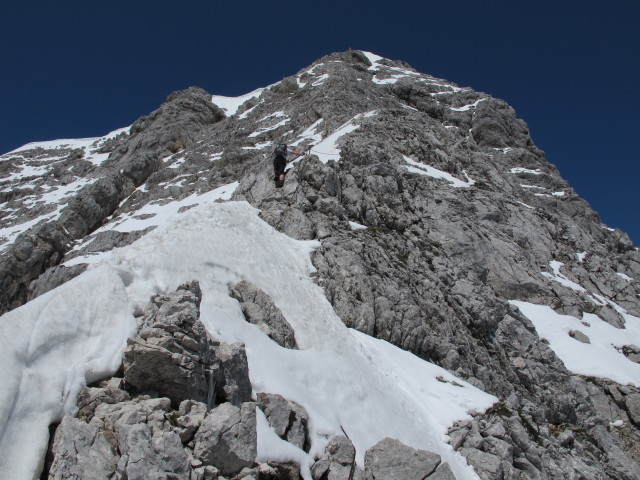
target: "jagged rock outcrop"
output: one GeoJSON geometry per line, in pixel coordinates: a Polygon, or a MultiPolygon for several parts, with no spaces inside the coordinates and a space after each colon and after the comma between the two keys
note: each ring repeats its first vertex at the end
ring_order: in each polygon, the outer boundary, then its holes
{"type": "Polygon", "coordinates": [[[289,401],[280,395],[265,393],[257,393],[257,403],[264,413],[271,427],[279,437],[301,449],[309,452],[310,442],[308,436],[308,430],[309,418],[304,408],[294,402],[289,401]]]}
{"type": "Polygon", "coordinates": [[[204,403],[210,407],[214,404],[220,369],[219,364],[216,360],[216,349],[221,346],[211,338],[199,319],[199,307],[201,299],[201,291],[197,282],[182,286],[174,293],[164,296],[155,296],[149,304],[141,321],[140,330],[136,337],[130,338],[124,354],[125,382],[137,391],[144,392],[151,391],[170,398],[175,406],[185,399],[192,399],[204,403]]]}
{"type": "MultiPolygon", "coordinates": [[[[202,89],[194,87],[169,95],[166,103],[149,115],[141,118],[130,127],[128,135],[96,142],[93,149],[55,149],[47,175],[40,174],[36,180],[29,177],[10,177],[8,181],[15,188],[22,182],[36,182],[36,188],[6,202],[7,213],[13,210],[20,212],[22,221],[30,219],[47,221],[21,233],[0,257],[0,314],[24,303],[27,299],[29,283],[49,268],[58,264],[73,242],[91,233],[142,183],[163,164],[163,159],[193,144],[204,128],[223,119],[225,114],[210,101],[211,97],[202,89]],[[59,207],[60,215],[54,219],[44,211],[25,209],[26,205],[42,196],[48,186],[50,190],[61,189],[82,176],[90,181],[76,181],[79,189],[74,195],[64,198],[61,204],[47,207],[59,207]],[[82,157],[94,160],[95,154],[109,152],[108,160],[98,166],[82,157]],[[84,170],[78,171],[78,162],[83,162],[84,170]],[[68,152],[68,156],[56,156],[68,152]]],[[[32,150],[8,155],[9,161],[19,164],[44,155],[40,146],[32,150]]]]}
{"type": "Polygon", "coordinates": [[[263,332],[281,346],[285,348],[297,349],[294,332],[290,325],[269,296],[246,280],[244,280],[233,285],[229,285],[230,295],[239,301],[244,315],[247,321],[258,326],[263,332]]]}
{"type": "Polygon", "coordinates": [[[163,478],[212,480],[218,478],[262,478],[274,480],[299,479],[299,466],[287,463],[257,464],[257,438],[256,407],[261,406],[278,435],[303,449],[307,440],[308,415],[302,407],[277,395],[259,394],[259,403],[252,402],[244,348],[238,344],[230,345],[213,341],[203,328],[199,319],[200,289],[197,282],[191,282],[164,296],[154,296],[145,310],[138,336],[131,339],[124,361],[124,379],[114,377],[79,391],[77,418],[66,416],[57,427],[51,443],[47,473],[49,479],[129,478],[163,478]],[[213,372],[220,381],[208,385],[213,372]],[[216,394],[208,388],[221,390],[216,394]]]}
{"type": "Polygon", "coordinates": [[[206,464],[215,465],[223,475],[231,475],[239,473],[244,467],[253,467],[257,453],[257,448],[255,403],[247,402],[238,407],[226,402],[216,408],[206,417],[194,438],[194,457],[206,464]]]}
{"type": "Polygon", "coordinates": [[[312,475],[314,480],[348,480],[352,479],[358,474],[355,463],[355,449],[351,441],[346,436],[334,436],[329,442],[322,457],[315,463],[312,469],[312,475]]]}
{"type": "MultiPolygon", "coordinates": [[[[387,438],[367,450],[365,457],[365,480],[414,480],[431,478],[441,462],[440,456],[434,453],[411,448],[394,439],[387,438]]],[[[441,471],[441,476],[445,474],[441,471]]]]}

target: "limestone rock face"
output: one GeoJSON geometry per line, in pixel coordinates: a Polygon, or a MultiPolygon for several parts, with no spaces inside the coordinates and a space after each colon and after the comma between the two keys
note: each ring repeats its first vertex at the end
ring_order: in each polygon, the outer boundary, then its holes
{"type": "Polygon", "coordinates": [[[294,332],[290,325],[268,295],[246,280],[244,280],[233,285],[229,285],[230,294],[240,302],[242,310],[248,322],[256,325],[268,336],[281,346],[286,348],[297,349],[294,332]]]}
{"type": "MultiPolygon", "coordinates": [[[[481,478],[531,479],[570,478],[631,480],[640,478],[640,411],[636,387],[572,374],[523,314],[509,300],[527,301],[579,319],[587,312],[619,329],[627,322],[621,311],[640,317],[640,252],[622,231],[607,228],[534,144],[527,126],[503,100],[416,71],[403,62],[373,59],[362,52],[350,51],[329,55],[240,105],[236,114],[225,115],[202,89],[193,88],[171,95],[166,103],[125,131],[82,145],[32,146],[1,156],[0,230],[17,232],[0,238],[0,312],[7,311],[73,277],[85,267],[60,265],[74,256],[106,251],[136,241],[154,228],[122,233],[119,228],[127,219],[151,219],[156,208],[228,185],[237,185],[231,200],[248,201],[270,225],[293,238],[320,242],[312,254],[314,278],[345,325],[389,342],[440,366],[500,399],[494,409],[451,427],[451,447],[466,457],[481,478]],[[293,166],[282,189],[274,189],[269,153],[278,141],[311,151],[293,166]],[[353,127],[329,152],[316,146],[347,124],[353,127]],[[41,169],[38,176],[19,175],[31,167],[41,169]]],[[[188,288],[156,298],[141,321],[140,337],[130,343],[124,384],[96,385],[81,392],[79,420],[91,423],[104,406],[166,397],[170,422],[151,421],[175,433],[188,451],[211,408],[227,401],[239,409],[252,398],[243,347],[217,345],[196,321],[198,294],[188,288]]],[[[233,279],[231,290],[247,320],[283,347],[296,348],[295,338],[281,312],[266,294],[230,271],[223,284],[233,279]]],[[[217,465],[192,465],[193,478],[216,478],[217,465]]],[[[632,363],[640,361],[640,349],[635,345],[617,345],[632,363]]],[[[596,343],[593,336],[574,333],[572,343],[585,348],[596,343]]],[[[330,453],[314,471],[343,472],[339,460],[331,470],[330,453]]],[[[278,400],[284,409],[270,414],[276,427],[293,408],[278,400]]],[[[257,466],[238,475],[258,477],[257,466]]],[[[450,474],[443,464],[430,476],[450,474]]],[[[116,453],[114,436],[102,432],[116,453]]],[[[155,439],[153,426],[144,438],[155,439]]]]}
{"type": "Polygon", "coordinates": [[[280,395],[265,393],[257,393],[257,404],[264,412],[270,425],[279,437],[308,452],[309,450],[308,428],[309,420],[306,410],[301,406],[293,402],[287,400],[280,395]]]}
{"type": "Polygon", "coordinates": [[[99,138],[87,148],[59,147],[51,151],[38,147],[7,156],[13,167],[37,165],[44,170],[36,177],[17,177],[8,181],[16,193],[10,198],[3,199],[3,211],[20,211],[20,218],[2,221],[2,227],[22,224],[27,220],[40,218],[59,207],[62,212],[55,219],[40,223],[17,237],[12,243],[5,244],[0,259],[0,314],[27,301],[30,283],[49,268],[58,264],[73,242],[84,238],[102,224],[138,186],[163,167],[163,159],[193,144],[207,127],[224,119],[223,111],[212,103],[210,95],[200,88],[192,87],[186,90],[172,94],[160,108],[135,122],[127,133],[123,132],[115,137],[99,138]],[[44,207],[28,208],[28,204],[40,201],[44,192],[55,191],[73,183],[78,186],[77,193],[52,202],[45,199],[44,207]],[[109,157],[97,163],[95,155],[109,157]]]}
{"type": "Polygon", "coordinates": [[[176,406],[183,400],[191,399],[213,406],[215,399],[215,392],[220,372],[215,350],[218,345],[210,337],[199,319],[199,307],[202,293],[197,282],[179,287],[177,291],[167,296],[155,296],[147,308],[137,337],[130,339],[125,354],[125,382],[139,392],[152,391],[170,398],[176,406]]]}
{"type": "Polygon", "coordinates": [[[53,450],[56,454],[49,475],[49,479],[61,480],[69,478],[96,479],[111,479],[117,467],[118,458],[107,438],[94,427],[84,422],[71,417],[64,417],[57,429],[53,443],[53,450]]]}
{"type": "Polygon", "coordinates": [[[256,403],[248,402],[238,407],[228,403],[218,406],[207,415],[194,439],[195,444],[194,451],[195,457],[205,463],[217,466],[223,475],[229,475],[238,473],[245,467],[250,467],[254,465],[257,453],[256,420],[255,413],[256,403]]]}
{"type": "Polygon", "coordinates": [[[240,343],[233,344],[221,344],[216,351],[216,357],[219,364],[219,383],[216,394],[216,403],[229,402],[237,406],[244,402],[251,401],[251,384],[249,378],[248,365],[246,353],[244,345],[240,343]]]}

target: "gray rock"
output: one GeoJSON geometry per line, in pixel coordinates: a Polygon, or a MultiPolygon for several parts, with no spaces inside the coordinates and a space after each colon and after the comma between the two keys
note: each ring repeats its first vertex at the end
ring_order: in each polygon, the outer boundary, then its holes
{"type": "Polygon", "coordinates": [[[216,357],[220,365],[219,384],[216,390],[216,403],[229,402],[237,406],[244,402],[247,402],[251,400],[252,389],[249,377],[248,364],[245,347],[240,343],[233,344],[220,344],[216,352],[216,357]]]}
{"type": "Polygon", "coordinates": [[[54,459],[49,471],[49,480],[59,480],[73,478],[92,480],[106,480],[111,479],[115,471],[118,460],[118,456],[103,434],[94,427],[72,417],[65,416],[56,431],[53,441],[52,451],[54,459]]]}
{"type": "Polygon", "coordinates": [[[190,480],[190,466],[189,457],[183,448],[179,436],[173,432],[153,430],[148,424],[139,424],[123,425],[118,429],[118,443],[121,455],[117,468],[117,475],[128,480],[145,480],[149,478],[160,478],[180,480],[190,480]]]}
{"type": "Polygon", "coordinates": [[[296,464],[291,463],[269,464],[262,463],[259,465],[258,476],[258,480],[298,480],[301,478],[300,467],[296,464]]]}
{"type": "Polygon", "coordinates": [[[435,472],[428,477],[429,480],[456,480],[456,478],[448,464],[446,462],[439,465],[435,472]]]}
{"type": "Polygon", "coordinates": [[[222,475],[233,475],[238,473],[244,468],[253,466],[257,455],[256,418],[255,413],[256,403],[246,402],[240,408],[229,403],[225,403],[210,411],[195,436],[194,456],[206,464],[216,466],[220,471],[222,475]]]}
{"type": "Polygon", "coordinates": [[[355,449],[350,439],[344,436],[335,436],[330,439],[323,455],[312,467],[312,476],[314,480],[351,480],[356,472],[355,459],[355,449]]]}
{"type": "Polygon", "coordinates": [[[191,399],[205,403],[210,407],[214,405],[216,388],[220,373],[216,357],[215,348],[217,344],[208,334],[199,319],[199,308],[201,293],[197,281],[190,284],[181,286],[177,291],[166,296],[155,296],[145,311],[141,328],[137,337],[129,339],[124,356],[125,382],[138,391],[151,391],[170,398],[176,407],[182,400],[191,399]]]}
{"type": "Polygon", "coordinates": [[[309,419],[306,411],[302,406],[290,401],[279,395],[266,393],[257,393],[257,404],[263,411],[270,425],[278,436],[283,439],[308,452],[310,445],[308,437],[308,425],[309,419]]]}
{"type": "Polygon", "coordinates": [[[297,349],[294,331],[287,321],[268,295],[244,279],[243,281],[229,286],[231,296],[239,301],[243,312],[247,321],[258,326],[263,332],[284,348],[297,349]]]}
{"type": "Polygon", "coordinates": [[[640,393],[633,393],[624,397],[625,406],[630,418],[636,425],[640,426],[640,393]]]}
{"type": "Polygon", "coordinates": [[[29,291],[27,301],[29,301],[63,284],[79,275],[85,271],[88,266],[85,264],[80,264],[69,267],[61,265],[47,270],[29,285],[29,291]]]}
{"type": "Polygon", "coordinates": [[[475,449],[462,448],[459,452],[464,456],[465,456],[469,464],[473,466],[481,479],[486,480],[494,480],[492,479],[502,478],[503,472],[503,466],[500,458],[495,455],[475,449]]]}
{"type": "Polygon", "coordinates": [[[203,466],[201,467],[193,468],[191,472],[190,480],[215,480],[219,478],[219,470],[212,466],[203,466]]]}
{"type": "Polygon", "coordinates": [[[582,332],[578,330],[573,330],[569,331],[569,336],[570,336],[576,340],[581,342],[583,343],[590,344],[590,340],[589,337],[582,332]]]}
{"type": "Polygon", "coordinates": [[[180,405],[179,409],[175,414],[176,430],[182,442],[185,443],[189,442],[204,420],[208,409],[206,404],[189,400],[184,400],[180,405]]]}
{"type": "Polygon", "coordinates": [[[77,415],[79,419],[88,422],[93,418],[94,412],[98,405],[105,403],[112,404],[123,402],[130,399],[129,393],[121,389],[122,379],[115,377],[103,383],[100,387],[96,388],[85,387],[78,393],[77,404],[79,410],[77,415]]]}
{"type": "Polygon", "coordinates": [[[441,462],[440,456],[434,453],[411,448],[394,439],[386,438],[369,449],[365,455],[365,473],[367,480],[421,480],[433,473],[441,462]]]}

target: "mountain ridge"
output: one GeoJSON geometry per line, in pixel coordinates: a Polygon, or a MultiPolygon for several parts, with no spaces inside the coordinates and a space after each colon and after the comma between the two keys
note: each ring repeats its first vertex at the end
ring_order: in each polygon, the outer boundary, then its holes
{"type": "MultiPolygon", "coordinates": [[[[246,201],[260,211],[260,218],[291,238],[321,243],[311,254],[317,280],[338,317],[349,327],[412,352],[501,399],[503,411],[455,427],[457,448],[484,478],[558,478],[578,472],[586,478],[634,478],[638,467],[623,451],[633,456],[637,432],[631,420],[624,422],[629,434],[619,439],[616,426],[602,431],[605,405],[613,422],[632,414],[626,398],[637,394],[633,387],[626,393],[613,393],[618,387],[603,379],[590,383],[568,371],[551,338],[543,343],[537,322],[508,300],[551,306],[555,312],[585,321],[585,314],[594,316],[589,326],[573,326],[588,338],[599,320],[619,329],[628,326],[630,342],[640,343],[629,330],[640,314],[637,281],[640,276],[640,256],[624,233],[604,228],[597,214],[577,195],[533,143],[527,127],[503,101],[414,71],[404,62],[390,61],[369,53],[353,51],[329,55],[238,105],[235,112],[213,103],[217,98],[195,87],[168,96],[167,103],[113,138],[75,148],[17,150],[1,157],[12,193],[6,196],[3,232],[13,210],[16,220],[38,213],[37,192],[64,188],[87,176],[92,182],[81,186],[54,220],[19,235],[0,258],[0,283],[3,287],[2,308],[7,311],[81,273],[93,253],[126,246],[161,227],[163,214],[177,215],[192,209],[202,195],[220,188],[218,200],[246,201]],[[312,152],[294,163],[283,190],[274,190],[266,153],[280,140],[312,152]],[[31,162],[51,167],[46,177],[20,175],[31,162]],[[587,432],[567,440],[556,433],[565,426],[587,432]],[[110,154],[93,165],[90,156],[110,154]],[[486,432],[496,428],[505,430],[496,437],[486,432]],[[584,446],[595,441],[597,453],[584,446]]],[[[615,345],[631,359],[635,344],[615,345]]],[[[141,312],[146,298],[137,298],[135,311],[141,312]]],[[[161,290],[173,288],[165,279],[156,286],[161,290]]]]}

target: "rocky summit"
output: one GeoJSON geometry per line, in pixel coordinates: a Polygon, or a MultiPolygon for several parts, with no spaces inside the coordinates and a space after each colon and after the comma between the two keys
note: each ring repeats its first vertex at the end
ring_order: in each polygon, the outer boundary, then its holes
{"type": "Polygon", "coordinates": [[[0,376],[0,472],[12,479],[300,479],[310,480],[537,479],[640,479],[640,253],[624,232],[606,227],[536,147],[527,126],[503,100],[416,71],[406,63],[355,50],[328,55],[284,80],[236,99],[212,95],[197,87],[171,94],[157,110],[104,137],[32,143],[0,157],[0,376]],[[276,189],[271,152],[281,142],[303,155],[290,155],[284,187],[276,189]]]}

